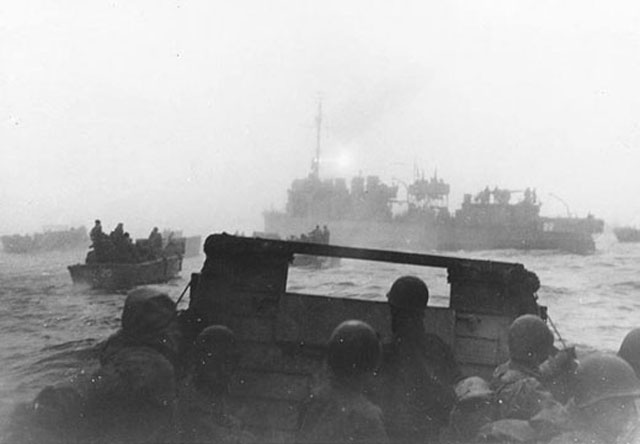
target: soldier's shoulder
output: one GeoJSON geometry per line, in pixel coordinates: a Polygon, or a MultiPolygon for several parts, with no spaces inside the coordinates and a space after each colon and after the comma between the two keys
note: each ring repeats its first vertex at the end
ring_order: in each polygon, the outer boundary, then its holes
{"type": "Polygon", "coordinates": [[[555,437],[548,444],[604,444],[604,442],[596,436],[592,434],[585,431],[579,430],[575,430],[573,431],[569,431],[555,437]]]}

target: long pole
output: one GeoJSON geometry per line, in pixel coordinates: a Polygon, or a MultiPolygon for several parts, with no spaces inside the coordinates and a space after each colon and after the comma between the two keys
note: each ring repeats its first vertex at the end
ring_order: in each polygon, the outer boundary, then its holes
{"type": "Polygon", "coordinates": [[[317,141],[316,146],[316,153],[314,161],[314,169],[313,173],[315,177],[319,179],[320,150],[321,146],[321,135],[322,113],[322,102],[320,98],[318,101],[318,110],[316,118],[317,141]]]}

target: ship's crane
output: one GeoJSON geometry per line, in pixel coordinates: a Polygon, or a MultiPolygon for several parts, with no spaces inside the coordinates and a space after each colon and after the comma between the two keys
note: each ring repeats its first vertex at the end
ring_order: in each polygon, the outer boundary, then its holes
{"type": "Polygon", "coordinates": [[[561,198],[558,196],[552,193],[548,193],[549,196],[554,198],[558,200],[561,204],[563,204],[565,208],[567,213],[567,217],[572,217],[572,213],[570,212],[570,208],[566,201],[561,198]]]}
{"type": "Polygon", "coordinates": [[[428,180],[424,178],[424,174],[421,175],[417,174],[412,184],[408,184],[401,180],[396,178],[391,178],[405,187],[407,195],[406,202],[414,205],[418,207],[443,208],[448,207],[448,197],[450,190],[450,186],[441,179],[438,179],[436,174],[428,180]]]}

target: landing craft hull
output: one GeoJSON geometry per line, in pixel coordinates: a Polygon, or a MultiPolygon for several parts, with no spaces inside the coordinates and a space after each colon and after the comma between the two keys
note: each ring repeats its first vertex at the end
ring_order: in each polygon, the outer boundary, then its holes
{"type": "Polygon", "coordinates": [[[86,229],[83,226],[78,228],[69,230],[49,231],[32,235],[7,235],[0,237],[5,252],[13,254],[33,254],[42,253],[50,251],[60,251],[87,248],[90,242],[86,229]]]}
{"type": "Polygon", "coordinates": [[[182,268],[182,256],[177,255],[141,263],[127,264],[106,263],[98,264],[77,264],[68,267],[73,283],[87,285],[93,288],[109,290],[115,290],[128,289],[140,285],[166,282],[173,278],[177,277],[182,268]]]}
{"type": "Polygon", "coordinates": [[[403,249],[413,251],[422,251],[435,250],[442,251],[508,249],[539,250],[557,250],[580,254],[587,254],[595,251],[595,244],[590,233],[581,231],[545,231],[543,223],[524,226],[503,226],[499,225],[479,226],[460,226],[432,221],[396,221],[392,222],[329,220],[290,217],[283,213],[271,212],[264,215],[266,233],[276,233],[284,238],[307,232],[316,225],[327,225],[331,231],[331,244],[368,248],[403,249]]]}
{"type": "Polygon", "coordinates": [[[360,319],[370,324],[378,333],[383,342],[388,343],[392,338],[388,304],[382,301],[287,292],[288,271],[293,255],[305,255],[362,260],[446,269],[449,291],[447,307],[426,307],[424,323],[426,330],[437,335],[450,346],[464,375],[480,375],[489,379],[495,367],[508,359],[507,338],[508,325],[520,314],[529,313],[545,316],[546,310],[537,305],[535,293],[540,286],[537,277],[520,264],[477,260],[380,250],[350,248],[328,245],[223,235],[211,235],[205,242],[206,260],[201,272],[192,275],[189,309],[190,317],[200,323],[200,328],[213,324],[227,325],[237,334],[240,357],[239,368],[230,387],[230,406],[250,431],[256,434],[257,442],[294,442],[302,408],[326,373],[324,361],[326,342],[334,328],[346,319],[360,319]]]}
{"type": "Polygon", "coordinates": [[[638,229],[627,227],[620,228],[614,229],[614,233],[616,237],[619,242],[627,243],[631,243],[640,242],[640,229],[638,229]]]}

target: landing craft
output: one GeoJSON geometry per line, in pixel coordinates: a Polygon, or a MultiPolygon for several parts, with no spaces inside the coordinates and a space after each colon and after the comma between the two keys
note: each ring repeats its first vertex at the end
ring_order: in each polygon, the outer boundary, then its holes
{"type": "Polygon", "coordinates": [[[208,237],[205,243],[206,260],[200,273],[192,274],[188,318],[196,332],[211,324],[221,324],[233,329],[240,341],[240,367],[231,386],[231,407],[260,442],[293,442],[302,405],[322,376],[325,345],[333,329],[345,319],[360,319],[374,327],[384,342],[391,342],[391,331],[388,303],[381,301],[352,299],[287,292],[288,271],[294,256],[299,254],[372,261],[446,269],[449,286],[448,304],[444,307],[427,306],[424,323],[427,331],[436,334],[450,346],[465,376],[478,375],[488,379],[496,366],[508,360],[507,333],[509,325],[519,315],[530,313],[546,318],[546,308],[537,304],[536,292],[540,286],[537,276],[520,264],[370,249],[360,249],[340,246],[216,234],[208,237]]]}
{"type": "Polygon", "coordinates": [[[160,245],[154,246],[150,239],[137,239],[134,244],[129,238],[115,236],[113,232],[111,235],[102,234],[97,241],[97,245],[92,245],[84,264],[76,264],[67,267],[70,273],[73,283],[88,286],[95,289],[112,290],[125,290],[141,285],[166,282],[178,276],[182,268],[182,263],[186,247],[186,238],[167,235],[164,239],[160,236],[159,241],[160,245]]]}
{"type": "Polygon", "coordinates": [[[86,228],[82,226],[75,228],[70,228],[55,226],[44,227],[43,232],[30,235],[5,235],[0,238],[5,252],[17,254],[31,254],[62,250],[68,250],[80,248],[86,248],[90,243],[86,228]]]}
{"type": "Polygon", "coordinates": [[[618,227],[614,229],[614,233],[616,237],[619,242],[628,243],[640,242],[640,229],[633,227],[618,227]]]}

